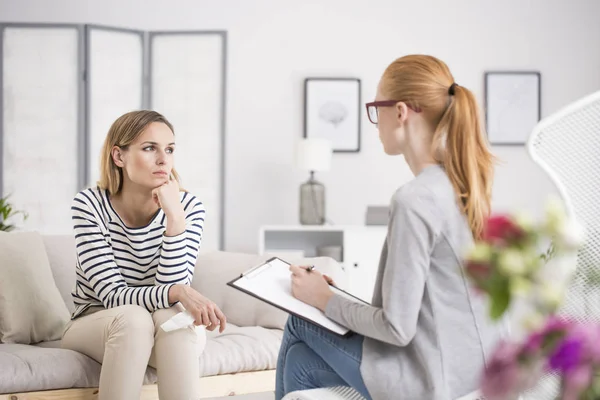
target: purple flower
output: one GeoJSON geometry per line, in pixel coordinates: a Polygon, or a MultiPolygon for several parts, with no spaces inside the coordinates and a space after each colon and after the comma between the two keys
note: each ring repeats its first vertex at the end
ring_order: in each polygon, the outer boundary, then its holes
{"type": "Polygon", "coordinates": [[[578,366],[582,358],[582,351],[584,347],[584,342],[585,338],[578,334],[573,334],[563,339],[551,355],[549,361],[550,369],[565,373],[569,372],[578,366]]]}
{"type": "Polygon", "coordinates": [[[531,334],[527,339],[524,345],[524,354],[528,356],[532,356],[542,350],[542,345],[544,344],[544,340],[551,334],[566,333],[569,328],[573,324],[569,321],[555,316],[550,316],[543,327],[538,331],[531,334]]]}
{"type": "Polygon", "coordinates": [[[549,358],[549,367],[562,375],[562,400],[577,400],[584,391],[588,388],[592,381],[593,371],[594,367],[597,367],[600,360],[600,330],[599,325],[578,323],[573,323],[568,329],[564,338],[559,342],[549,358]]]}

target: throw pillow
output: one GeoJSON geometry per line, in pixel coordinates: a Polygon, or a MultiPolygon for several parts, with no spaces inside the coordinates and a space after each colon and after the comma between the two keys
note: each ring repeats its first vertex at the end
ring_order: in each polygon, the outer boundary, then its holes
{"type": "Polygon", "coordinates": [[[63,330],[70,317],[68,310],[55,284],[41,235],[36,232],[12,232],[0,235],[0,343],[13,343],[28,344],[61,339],[63,330]]]}

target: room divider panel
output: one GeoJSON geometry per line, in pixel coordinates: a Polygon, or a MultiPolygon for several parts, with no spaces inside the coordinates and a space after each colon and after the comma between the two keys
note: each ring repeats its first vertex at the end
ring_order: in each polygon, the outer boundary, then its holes
{"type": "Polygon", "coordinates": [[[223,243],[224,165],[224,130],[225,124],[224,111],[225,91],[226,37],[224,32],[162,32],[150,34],[149,46],[150,54],[150,108],[163,111],[174,125],[177,146],[176,155],[177,168],[181,175],[183,187],[195,194],[205,203],[206,211],[203,249],[221,248],[223,243]]]}
{"type": "Polygon", "coordinates": [[[129,111],[144,108],[144,32],[88,25],[85,29],[86,33],[86,118],[87,147],[86,184],[90,186],[95,185],[99,178],[99,158],[102,145],[112,122],[121,115],[129,111]]]}
{"type": "Polygon", "coordinates": [[[70,203],[83,178],[82,167],[84,143],[81,114],[83,99],[82,80],[83,62],[82,55],[82,27],[70,25],[48,25],[6,24],[0,26],[0,84],[1,94],[0,153],[2,174],[0,180],[0,193],[11,195],[10,200],[16,208],[26,210],[30,216],[23,227],[30,229],[38,229],[46,233],[71,231],[70,203]]]}
{"type": "Polygon", "coordinates": [[[150,32],[93,25],[47,24],[0,24],[0,196],[10,194],[10,199],[15,208],[27,211],[31,217],[21,227],[47,233],[71,233],[70,207],[74,194],[83,188],[95,185],[99,177],[99,160],[101,147],[112,122],[120,115],[135,109],[151,108],[165,115],[174,125],[178,150],[175,157],[184,188],[197,195],[205,204],[207,210],[203,250],[222,250],[224,239],[225,114],[227,34],[223,31],[150,32]]]}

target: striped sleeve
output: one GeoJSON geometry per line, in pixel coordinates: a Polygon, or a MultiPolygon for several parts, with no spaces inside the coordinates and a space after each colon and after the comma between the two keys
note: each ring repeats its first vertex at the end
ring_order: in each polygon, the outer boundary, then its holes
{"type": "Polygon", "coordinates": [[[107,309],[129,304],[142,306],[150,312],[163,308],[169,308],[168,295],[171,285],[129,287],[122,276],[114,258],[113,250],[106,238],[108,234],[103,219],[98,210],[101,209],[99,201],[90,189],[79,193],[74,199],[71,207],[76,245],[77,258],[84,276],[96,295],[107,309]]]}
{"type": "Polygon", "coordinates": [[[202,239],[205,214],[205,209],[203,204],[194,196],[186,192],[183,196],[182,201],[186,216],[186,227],[185,231],[178,235],[170,237],[165,235],[163,239],[159,263],[156,274],[155,280],[157,284],[191,284],[198,255],[202,239]]]}

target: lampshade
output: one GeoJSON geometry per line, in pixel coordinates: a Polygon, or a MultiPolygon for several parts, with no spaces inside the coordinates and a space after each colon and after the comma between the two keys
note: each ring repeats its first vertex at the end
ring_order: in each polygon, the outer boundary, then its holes
{"type": "Polygon", "coordinates": [[[298,141],[296,152],[296,166],[301,169],[311,171],[325,171],[330,170],[332,154],[332,144],[329,140],[317,138],[306,138],[298,141]]]}

